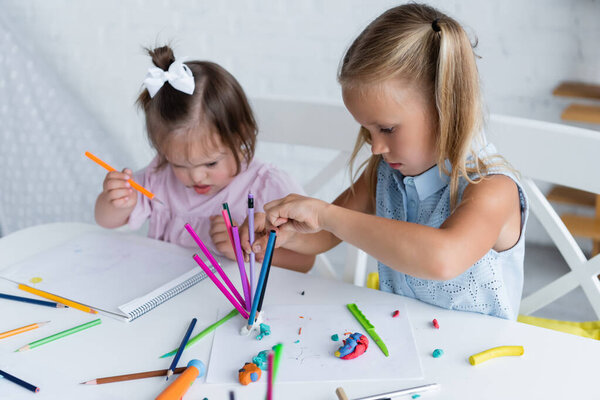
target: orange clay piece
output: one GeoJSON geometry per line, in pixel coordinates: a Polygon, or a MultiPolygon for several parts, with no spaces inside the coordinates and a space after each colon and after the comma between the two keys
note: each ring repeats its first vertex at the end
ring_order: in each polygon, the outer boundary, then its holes
{"type": "Polygon", "coordinates": [[[240,383],[243,385],[247,385],[251,383],[259,380],[261,376],[261,370],[256,364],[252,363],[246,363],[243,368],[239,370],[238,378],[240,383]]]}

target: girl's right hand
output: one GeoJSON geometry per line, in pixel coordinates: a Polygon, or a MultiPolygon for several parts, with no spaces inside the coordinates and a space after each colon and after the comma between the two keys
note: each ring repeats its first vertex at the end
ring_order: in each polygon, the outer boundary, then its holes
{"type": "Polygon", "coordinates": [[[269,224],[264,213],[256,212],[254,215],[254,225],[255,237],[254,243],[250,243],[249,238],[249,230],[248,219],[247,217],[243,224],[239,229],[241,246],[245,254],[245,260],[248,261],[248,256],[251,251],[255,253],[255,259],[260,262],[263,260],[268,241],[270,230],[276,230],[277,234],[277,239],[275,243],[275,248],[283,247],[288,240],[293,236],[294,232],[279,230],[275,227],[269,224]]]}
{"type": "Polygon", "coordinates": [[[107,174],[103,184],[103,195],[106,200],[108,200],[113,207],[121,209],[130,208],[134,207],[137,202],[137,193],[131,186],[128,181],[132,176],[132,171],[126,168],[122,172],[116,171],[112,171],[107,174]]]}

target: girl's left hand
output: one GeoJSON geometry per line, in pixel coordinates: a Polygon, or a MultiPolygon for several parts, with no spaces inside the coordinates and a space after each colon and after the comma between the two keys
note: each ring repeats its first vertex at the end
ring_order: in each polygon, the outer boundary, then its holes
{"type": "Polygon", "coordinates": [[[267,203],[264,207],[267,221],[280,230],[287,230],[302,233],[313,233],[318,232],[324,229],[323,220],[325,211],[330,204],[321,200],[303,196],[296,194],[290,194],[284,198],[267,203]]]}
{"type": "MultiPolygon", "coordinates": [[[[236,260],[234,250],[232,245],[230,239],[225,222],[221,214],[217,216],[211,216],[210,219],[211,225],[209,233],[212,240],[217,250],[230,260],[236,260]]],[[[232,223],[235,225],[235,222],[232,223]]]]}

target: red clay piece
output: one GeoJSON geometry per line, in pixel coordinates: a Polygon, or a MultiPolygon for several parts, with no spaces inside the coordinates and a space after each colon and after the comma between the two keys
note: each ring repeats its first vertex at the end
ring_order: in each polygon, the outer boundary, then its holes
{"type": "Polygon", "coordinates": [[[395,310],[392,315],[393,318],[395,318],[399,316],[399,310],[395,310]]]}
{"type": "Polygon", "coordinates": [[[437,320],[438,319],[433,319],[432,324],[433,322],[433,326],[437,329],[439,329],[439,324],[437,320]]]}

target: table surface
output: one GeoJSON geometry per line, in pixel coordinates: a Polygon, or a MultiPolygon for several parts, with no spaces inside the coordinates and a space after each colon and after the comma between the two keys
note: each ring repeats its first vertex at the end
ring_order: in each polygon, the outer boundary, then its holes
{"type": "MultiPolygon", "coordinates": [[[[269,304],[316,304],[341,305],[351,302],[373,303],[400,302],[407,306],[425,379],[347,382],[278,383],[274,392],[276,399],[336,399],[335,388],[342,385],[350,399],[431,383],[440,383],[440,391],[423,393],[420,398],[444,399],[573,398],[589,398],[590,394],[597,393],[597,364],[600,359],[600,345],[598,341],[477,314],[446,310],[412,299],[273,267],[269,280],[269,293],[263,308],[267,311],[269,304]],[[525,356],[498,358],[473,367],[467,362],[470,355],[499,345],[522,345],[525,349],[525,356]],[[432,358],[432,352],[436,347],[445,350],[441,358],[432,358]],[[432,318],[438,318],[440,330],[431,328],[432,318]]],[[[156,397],[165,387],[165,379],[155,378],[92,386],[78,383],[101,377],[168,368],[167,362],[157,356],[178,346],[181,338],[172,332],[184,331],[192,317],[198,318],[196,332],[214,321],[216,308],[228,309],[229,305],[223,295],[206,279],[131,323],[126,323],[102,316],[102,324],[87,331],[24,353],[14,353],[15,349],[42,336],[36,330],[0,340],[1,369],[41,387],[36,399],[147,399],[156,397]]],[[[0,269],[45,249],[53,247],[81,233],[102,229],[92,225],[73,223],[61,223],[37,226],[17,232],[0,239],[0,269]]],[[[0,332],[39,321],[51,320],[54,332],[91,320],[90,315],[74,309],[54,309],[15,302],[0,301],[0,332]]],[[[234,390],[237,399],[264,399],[266,387],[263,380],[250,386],[196,383],[187,392],[185,399],[229,400],[229,391],[234,390]]],[[[29,399],[34,394],[0,378],[0,399],[29,399]]],[[[207,363],[212,344],[213,333],[185,352],[183,359],[197,358],[207,363]]],[[[0,292],[24,295],[11,283],[0,279],[0,292]]],[[[233,272],[236,266],[230,265],[224,268],[233,272]]]]}

